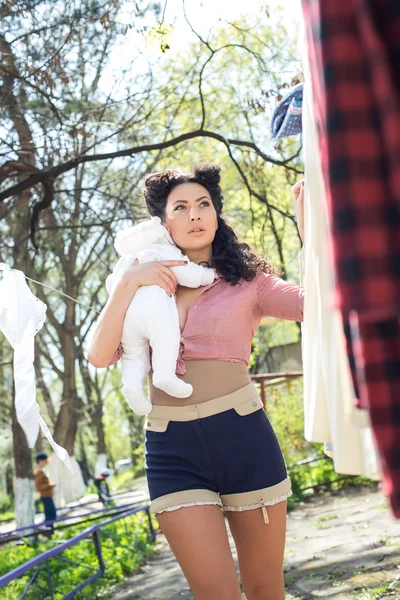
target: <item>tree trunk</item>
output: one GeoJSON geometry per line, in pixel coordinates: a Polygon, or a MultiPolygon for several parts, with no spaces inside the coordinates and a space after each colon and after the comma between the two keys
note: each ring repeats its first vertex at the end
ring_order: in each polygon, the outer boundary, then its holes
{"type": "Polygon", "coordinates": [[[85,444],[83,438],[82,431],[81,429],[78,435],[80,460],[78,461],[81,469],[82,477],[84,481],[85,485],[89,485],[89,483],[93,476],[92,470],[89,465],[87,456],[85,448],[85,444]]]}
{"type": "Polygon", "coordinates": [[[43,452],[44,450],[43,437],[41,431],[39,431],[39,433],[35,446],[35,451],[38,452],[43,452]]]}
{"type": "MultiPolygon", "coordinates": [[[[35,166],[35,148],[29,123],[23,112],[21,100],[21,95],[17,97],[18,89],[15,82],[18,69],[11,45],[4,36],[0,34],[0,51],[2,60],[7,69],[3,76],[2,96],[4,107],[7,111],[17,133],[19,141],[19,168],[23,175],[29,174],[35,166]]],[[[34,489],[31,456],[25,435],[17,421],[15,409],[15,391],[13,388],[12,417],[13,445],[16,477],[15,492],[15,511],[17,527],[31,525],[34,521],[35,510],[33,493],[34,489]]],[[[13,235],[14,245],[12,252],[13,256],[13,267],[26,272],[29,261],[27,232],[29,220],[30,190],[27,190],[17,196],[16,202],[11,221],[11,231],[13,235]]],[[[20,94],[25,93],[21,87],[20,94]]]]}
{"type": "Polygon", "coordinates": [[[102,420],[103,416],[103,407],[101,398],[98,395],[95,409],[92,417],[92,421],[96,429],[97,437],[97,456],[95,470],[97,475],[102,469],[107,467],[107,451],[105,441],[105,437],[103,424],[102,420]]]}
{"type": "MultiPolygon", "coordinates": [[[[64,367],[63,390],[60,410],[56,422],[54,434],[55,441],[66,449],[70,455],[73,473],[54,455],[50,467],[50,472],[53,481],[56,485],[54,499],[58,508],[76,500],[84,494],[85,486],[79,464],[74,456],[75,444],[79,422],[82,416],[83,405],[76,388],[75,369],[75,344],[74,340],[75,330],[75,307],[73,301],[67,300],[66,316],[63,324],[64,334],[62,338],[62,349],[64,360],[64,367]]],[[[72,296],[76,295],[74,289],[69,288],[72,296]]]]}
{"type": "Polygon", "coordinates": [[[75,313],[72,301],[67,301],[67,312],[64,324],[64,329],[65,333],[62,340],[62,347],[64,362],[64,376],[61,406],[56,422],[54,434],[54,438],[56,442],[65,448],[71,456],[74,454],[74,449],[79,420],[82,414],[82,402],[79,396],[76,388],[75,369],[75,345],[74,341],[75,327],[75,313]]]}
{"type": "Polygon", "coordinates": [[[79,365],[87,400],[87,405],[89,408],[92,423],[96,432],[96,445],[97,455],[95,467],[95,474],[99,474],[102,469],[107,467],[107,452],[103,422],[103,412],[102,389],[99,385],[96,375],[92,380],[88,367],[88,364],[82,352],[82,346],[80,346],[78,354],[79,365]]]}
{"type": "Polygon", "coordinates": [[[103,407],[102,403],[101,398],[98,398],[95,411],[93,415],[93,423],[95,424],[97,435],[97,454],[106,454],[107,450],[106,448],[104,428],[102,418],[103,420],[103,407]]]}

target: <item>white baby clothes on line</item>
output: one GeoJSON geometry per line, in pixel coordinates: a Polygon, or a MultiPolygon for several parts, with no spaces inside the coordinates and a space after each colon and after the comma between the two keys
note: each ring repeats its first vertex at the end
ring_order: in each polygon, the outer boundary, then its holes
{"type": "MultiPolygon", "coordinates": [[[[149,344],[152,350],[153,385],[172,396],[182,398],[191,396],[193,387],[176,376],[176,367],[180,346],[180,337],[179,318],[174,296],[170,298],[162,287],[154,285],[139,288],[132,300],[125,316],[121,341],[123,347],[122,366],[123,393],[128,403],[137,414],[148,414],[153,407],[144,390],[144,380],[150,370],[149,344]]],[[[107,291],[111,292],[118,276],[133,265],[136,259],[139,263],[162,260],[186,260],[187,266],[171,267],[180,286],[195,288],[212,284],[215,278],[215,271],[189,261],[174,243],[170,235],[157,216],[152,219],[117,233],[115,248],[122,255],[106,282],[107,291]]]]}
{"type": "Polygon", "coordinates": [[[306,290],[302,333],[305,428],[305,438],[311,442],[329,443],[335,469],[339,473],[366,476],[375,479],[379,478],[379,462],[366,413],[355,415],[354,395],[340,311],[331,307],[334,287],[334,273],[329,244],[329,225],[319,153],[317,128],[315,121],[308,59],[304,60],[305,77],[303,103],[303,143],[305,162],[305,249],[304,286],[306,290]]]}
{"type": "Polygon", "coordinates": [[[5,263],[0,263],[0,268],[3,274],[3,278],[0,282],[0,329],[14,350],[13,363],[15,390],[15,406],[17,419],[25,433],[29,447],[33,447],[37,439],[40,427],[57,455],[71,469],[68,453],[55,442],[47,426],[40,415],[39,405],[36,401],[36,391],[34,365],[34,337],[42,327],[46,318],[46,305],[34,296],[27,284],[24,273],[18,270],[11,270],[5,263]]]}

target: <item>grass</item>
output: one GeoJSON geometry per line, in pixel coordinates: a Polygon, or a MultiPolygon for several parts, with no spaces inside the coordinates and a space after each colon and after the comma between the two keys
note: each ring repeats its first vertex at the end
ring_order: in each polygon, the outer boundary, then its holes
{"type": "Polygon", "coordinates": [[[354,593],[358,600],[378,600],[392,597],[399,598],[398,593],[400,590],[398,581],[394,581],[392,582],[388,582],[372,588],[368,589],[364,588],[355,592],[354,593]]]}
{"type": "MultiPolygon", "coordinates": [[[[154,544],[150,541],[148,519],[146,513],[139,513],[110,524],[102,529],[101,536],[102,553],[106,566],[105,574],[75,596],[76,600],[95,600],[104,596],[111,586],[122,582],[139,567],[152,552],[154,544]]],[[[55,591],[53,600],[60,600],[76,586],[87,578],[92,572],[87,568],[98,569],[98,562],[95,552],[94,544],[88,538],[61,553],[62,559],[73,561],[78,565],[72,565],[62,560],[53,559],[49,560],[55,591]]],[[[23,545],[8,544],[0,549],[0,575],[4,574],[45,551],[72,537],[90,525],[86,523],[57,532],[51,540],[30,541],[26,540],[23,545]]],[[[46,569],[43,568],[26,596],[26,600],[44,600],[48,598],[48,586],[46,569]]],[[[29,573],[12,582],[2,589],[1,600],[13,600],[19,598],[33,573],[29,573]]]]}
{"type": "Polygon", "coordinates": [[[316,525],[317,529],[325,529],[330,527],[330,521],[337,519],[337,515],[333,513],[328,514],[317,519],[316,525]]]}

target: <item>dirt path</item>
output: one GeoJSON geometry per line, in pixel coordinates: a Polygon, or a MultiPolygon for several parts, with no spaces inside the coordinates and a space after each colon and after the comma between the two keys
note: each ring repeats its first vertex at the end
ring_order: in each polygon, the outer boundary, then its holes
{"type": "Polygon", "coordinates": [[[382,598],[400,599],[400,521],[396,522],[392,519],[388,511],[386,502],[380,493],[366,490],[358,490],[328,497],[322,497],[295,509],[289,516],[285,568],[287,589],[293,596],[287,596],[299,600],[310,600],[318,598],[333,598],[337,600],[376,600],[382,598]]]}
{"type": "MultiPolygon", "coordinates": [[[[312,600],[320,598],[330,598],[334,600],[357,600],[400,599],[400,523],[391,519],[384,498],[379,492],[367,490],[353,490],[349,492],[320,497],[299,506],[289,514],[285,564],[286,600],[312,600]]],[[[191,600],[193,596],[164,538],[159,534],[156,553],[140,572],[112,591],[108,600],[191,600]]]]}

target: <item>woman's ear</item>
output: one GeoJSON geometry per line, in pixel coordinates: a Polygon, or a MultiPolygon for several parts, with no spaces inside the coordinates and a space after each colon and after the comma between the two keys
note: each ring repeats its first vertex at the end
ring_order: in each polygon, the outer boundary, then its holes
{"type": "Polygon", "coordinates": [[[167,229],[165,230],[169,231],[167,232],[170,233],[170,230],[167,224],[165,222],[161,224],[167,229]]]}

